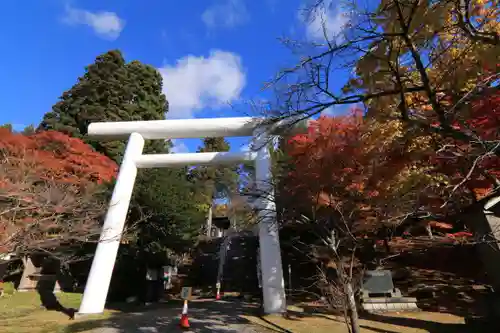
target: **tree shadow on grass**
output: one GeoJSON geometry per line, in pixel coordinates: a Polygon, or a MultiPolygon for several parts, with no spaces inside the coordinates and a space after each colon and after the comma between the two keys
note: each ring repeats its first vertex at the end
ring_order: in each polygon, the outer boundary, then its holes
{"type": "MultiPolygon", "coordinates": [[[[493,329],[496,325],[489,323],[468,323],[464,324],[452,323],[441,323],[433,321],[414,318],[400,317],[383,315],[371,313],[363,313],[359,318],[381,323],[389,324],[416,329],[421,329],[431,333],[464,333],[476,331],[484,331],[488,332],[499,331],[497,326],[497,330],[493,329]]],[[[376,329],[367,325],[363,325],[364,328],[373,330],[376,329]]]]}
{"type": "MultiPolygon", "coordinates": [[[[345,321],[338,318],[342,318],[342,314],[335,313],[322,310],[319,312],[314,311],[307,307],[302,307],[303,311],[287,310],[287,312],[284,316],[285,319],[292,321],[296,321],[301,320],[305,318],[310,318],[314,317],[323,319],[337,322],[344,323],[345,321]]],[[[261,318],[263,321],[264,319],[262,316],[261,318]]]]}
{"type": "MultiPolygon", "coordinates": [[[[486,331],[491,332],[496,331],[500,331],[498,327],[493,324],[479,321],[473,322],[468,320],[464,323],[452,323],[438,322],[428,319],[409,318],[397,315],[384,314],[386,315],[367,313],[360,310],[361,328],[368,329],[375,332],[397,333],[405,328],[416,329],[421,329],[431,333],[456,333],[478,331],[486,331]],[[381,327],[377,327],[376,323],[395,325],[400,327],[392,330],[381,327]]],[[[317,311],[314,307],[300,306],[303,311],[288,311],[286,317],[287,320],[299,321],[306,318],[316,317],[344,324],[346,324],[341,313],[337,312],[327,311],[322,307],[317,311]]],[[[266,321],[264,317],[260,319],[266,321]]],[[[282,331],[287,332],[281,328],[282,331]]]]}
{"type": "Polygon", "coordinates": [[[400,333],[397,331],[389,331],[391,330],[377,328],[365,325],[361,325],[359,326],[363,329],[367,329],[373,332],[382,333],[400,333]]]}
{"type": "Polygon", "coordinates": [[[189,303],[189,317],[190,329],[186,330],[179,327],[179,320],[182,309],[182,303],[178,301],[173,301],[168,304],[160,304],[149,307],[135,308],[135,310],[129,308],[123,312],[118,312],[105,319],[95,319],[79,320],[67,326],[64,332],[69,333],[83,332],[94,329],[100,329],[105,333],[160,332],[189,332],[202,333],[206,332],[223,333],[235,333],[239,332],[248,333],[273,332],[273,330],[261,328],[240,316],[245,315],[253,315],[260,309],[256,304],[235,301],[227,302],[221,302],[197,300],[189,303]]]}
{"type": "Polygon", "coordinates": [[[55,282],[43,280],[40,280],[37,285],[36,290],[40,297],[40,302],[44,308],[50,311],[55,311],[60,312],[66,315],[71,319],[74,319],[75,314],[77,310],[72,308],[68,308],[62,305],[57,298],[53,291],[54,286],[55,282]]]}

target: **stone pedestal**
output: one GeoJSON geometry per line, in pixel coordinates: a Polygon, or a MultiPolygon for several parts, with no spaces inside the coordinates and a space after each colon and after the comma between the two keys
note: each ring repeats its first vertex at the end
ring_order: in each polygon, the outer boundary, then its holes
{"type": "Polygon", "coordinates": [[[61,289],[57,278],[57,274],[44,274],[42,270],[42,266],[35,266],[31,257],[24,257],[23,260],[24,268],[23,272],[17,291],[19,292],[36,291],[39,287],[41,282],[44,288],[48,288],[53,289],[53,292],[59,292],[61,289]]]}

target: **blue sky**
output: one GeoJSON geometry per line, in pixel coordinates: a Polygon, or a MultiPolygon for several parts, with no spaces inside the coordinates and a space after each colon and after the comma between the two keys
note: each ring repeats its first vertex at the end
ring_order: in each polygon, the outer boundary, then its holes
{"type": "MultiPolygon", "coordinates": [[[[242,116],[252,113],[247,101],[271,98],[270,92],[262,91],[263,83],[271,78],[279,69],[296,61],[291,52],[278,41],[278,37],[291,37],[301,39],[314,39],[322,32],[317,20],[306,22],[300,19],[299,10],[306,0],[146,0],[26,0],[2,2],[1,40],[4,51],[0,53],[0,96],[3,104],[0,113],[0,123],[10,123],[18,128],[39,123],[44,113],[49,111],[63,91],[69,89],[84,72],[84,66],[92,63],[96,56],[111,49],[121,49],[127,61],[138,60],[157,67],[164,78],[164,90],[171,107],[170,118],[242,116]]],[[[175,152],[194,151],[199,144],[199,140],[176,140],[175,152]]],[[[339,21],[338,12],[333,9],[326,13],[326,25],[334,29],[339,21]]],[[[233,150],[242,150],[249,139],[238,138],[230,140],[233,150]]]]}

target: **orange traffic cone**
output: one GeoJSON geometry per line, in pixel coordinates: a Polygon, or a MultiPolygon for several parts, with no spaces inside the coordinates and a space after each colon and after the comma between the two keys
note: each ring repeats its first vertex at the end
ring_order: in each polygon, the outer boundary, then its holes
{"type": "Polygon", "coordinates": [[[185,300],[179,325],[180,325],[181,328],[190,328],[190,326],[188,318],[188,302],[189,301],[185,300]]]}

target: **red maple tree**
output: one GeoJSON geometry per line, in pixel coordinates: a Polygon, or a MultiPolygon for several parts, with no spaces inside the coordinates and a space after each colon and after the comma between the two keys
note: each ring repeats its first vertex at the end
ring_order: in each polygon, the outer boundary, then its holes
{"type": "Polygon", "coordinates": [[[283,192],[288,201],[288,213],[295,214],[300,214],[314,206],[313,210],[326,206],[333,207],[341,216],[344,211],[357,212],[349,218],[353,229],[368,227],[378,216],[372,201],[380,195],[376,183],[372,181],[375,174],[370,164],[375,154],[367,151],[363,140],[364,122],[362,113],[358,110],[354,110],[350,115],[336,117],[329,117],[323,116],[313,123],[307,134],[295,136],[288,141],[284,148],[285,152],[290,158],[290,169],[283,179],[283,192]]]}
{"type": "MultiPolygon", "coordinates": [[[[442,216],[451,213],[450,206],[455,210],[472,202],[465,192],[473,193],[477,197],[491,189],[496,183],[491,179],[500,175],[500,160],[494,152],[477,156],[477,148],[468,143],[437,136],[432,137],[434,141],[439,140],[438,150],[432,146],[410,151],[406,149],[412,141],[396,141],[386,144],[383,132],[372,135],[368,122],[359,110],[354,110],[350,115],[335,117],[320,117],[309,129],[307,134],[295,136],[287,142],[284,148],[290,159],[291,168],[282,180],[284,197],[289,201],[287,214],[299,214],[313,206],[313,210],[319,207],[329,206],[349,214],[354,223],[353,227],[365,229],[377,228],[377,224],[390,221],[399,222],[412,212],[426,212],[442,216]],[[405,179],[395,177],[401,173],[408,173],[409,168],[422,170],[407,192],[395,192],[391,190],[405,179]],[[445,177],[449,182],[444,187],[438,179],[445,177]],[[427,181],[426,176],[433,176],[435,180],[427,181]],[[451,146],[447,150],[439,149],[444,146],[451,146]],[[369,135],[372,137],[368,141],[363,138],[369,135]]],[[[497,91],[471,103],[471,112],[465,123],[484,141],[500,142],[498,128],[500,121],[499,95],[497,91]]]]}
{"type": "Polygon", "coordinates": [[[475,199],[479,199],[490,193],[492,189],[496,187],[500,178],[500,159],[499,155],[500,135],[500,90],[496,88],[486,89],[476,96],[461,108],[461,115],[455,118],[459,119],[454,123],[455,128],[474,135],[476,139],[472,142],[463,141],[449,138],[441,140],[441,148],[436,155],[431,156],[431,162],[436,164],[438,170],[451,178],[454,185],[458,184],[462,187],[456,189],[458,195],[464,195],[464,190],[472,193],[475,199]]]}
{"type": "Polygon", "coordinates": [[[9,252],[28,253],[37,249],[54,250],[65,244],[70,244],[75,241],[88,241],[94,239],[99,233],[101,216],[104,213],[108,190],[103,184],[112,181],[116,174],[118,167],[112,160],[96,152],[82,141],[54,131],[41,132],[30,135],[15,134],[6,129],[0,129],[0,252],[9,252]]]}
{"type": "Polygon", "coordinates": [[[0,128],[0,149],[12,157],[16,157],[23,160],[26,163],[33,163],[37,165],[36,171],[41,178],[46,179],[54,179],[59,182],[80,183],[87,181],[101,183],[111,181],[116,175],[118,168],[117,164],[109,158],[93,150],[92,147],[85,143],[81,140],[56,131],[46,131],[40,132],[30,135],[25,135],[13,133],[7,129],[0,128]]]}

